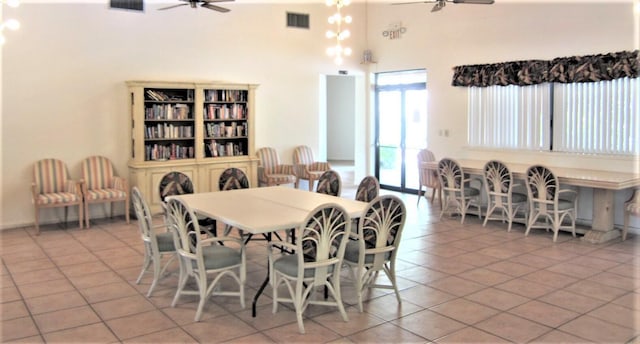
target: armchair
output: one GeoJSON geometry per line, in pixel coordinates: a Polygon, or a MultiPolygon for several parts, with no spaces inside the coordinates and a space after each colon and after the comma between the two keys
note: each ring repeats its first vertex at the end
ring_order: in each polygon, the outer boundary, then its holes
{"type": "Polygon", "coordinates": [[[265,147],[257,150],[256,154],[260,162],[258,168],[258,178],[259,186],[271,186],[285,184],[296,184],[296,177],[294,173],[292,165],[281,164],[279,156],[275,149],[270,147],[265,147]]]}
{"type": "Polygon", "coordinates": [[[68,206],[78,205],[79,228],[82,228],[83,217],[82,202],[83,198],[81,192],[80,187],[76,181],[70,180],[68,171],[65,163],[60,160],[54,159],[44,159],[36,162],[33,169],[32,196],[32,201],[34,205],[35,215],[36,236],[40,234],[39,221],[39,211],[43,208],[47,208],[64,207],[64,220],[66,224],[68,214],[68,206]]]}
{"type": "Polygon", "coordinates": [[[82,186],[84,201],[85,219],[86,227],[90,228],[90,223],[89,204],[96,203],[109,203],[111,216],[113,216],[113,202],[124,202],[126,222],[130,224],[130,218],[129,211],[130,205],[128,188],[128,183],[126,179],[115,175],[113,167],[111,162],[108,158],[100,156],[92,156],[83,160],[82,165],[82,171],[83,175],[82,186]]]}
{"type": "Polygon", "coordinates": [[[314,182],[319,179],[323,172],[331,170],[331,165],[327,162],[318,162],[314,160],[313,152],[310,147],[302,145],[295,148],[294,153],[294,170],[296,177],[296,189],[299,185],[299,180],[308,180],[309,184],[309,191],[313,191],[314,182]]]}

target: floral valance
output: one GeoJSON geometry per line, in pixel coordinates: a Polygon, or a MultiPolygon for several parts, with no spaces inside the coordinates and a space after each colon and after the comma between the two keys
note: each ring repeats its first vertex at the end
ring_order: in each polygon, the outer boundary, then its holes
{"type": "Polygon", "coordinates": [[[627,77],[634,78],[640,76],[640,65],[639,50],[602,54],[556,58],[552,60],[535,60],[507,62],[490,64],[458,66],[454,67],[452,86],[468,86],[484,87],[496,85],[515,85],[522,86],[538,84],[548,82],[569,83],[592,82],[610,80],[627,77]]]}

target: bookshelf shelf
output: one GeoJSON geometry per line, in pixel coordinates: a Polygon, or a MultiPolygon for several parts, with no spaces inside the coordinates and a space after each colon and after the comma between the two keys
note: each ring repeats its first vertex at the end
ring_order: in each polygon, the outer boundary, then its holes
{"type": "Polygon", "coordinates": [[[217,180],[221,172],[228,167],[236,167],[242,169],[248,176],[252,185],[257,185],[257,161],[254,150],[254,102],[257,85],[217,82],[126,81],[131,101],[131,116],[132,130],[129,166],[131,184],[139,187],[144,194],[151,198],[152,211],[159,211],[160,198],[158,192],[159,175],[170,172],[181,171],[191,178],[195,192],[218,191],[217,180]]]}

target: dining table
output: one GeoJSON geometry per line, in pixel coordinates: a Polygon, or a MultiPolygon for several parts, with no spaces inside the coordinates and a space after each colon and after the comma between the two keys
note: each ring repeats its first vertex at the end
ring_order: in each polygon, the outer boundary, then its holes
{"type": "MultiPolygon", "coordinates": [[[[272,233],[284,230],[289,230],[301,226],[311,211],[323,204],[332,203],[342,206],[351,218],[359,218],[369,203],[343,197],[339,197],[283,186],[264,187],[168,196],[168,199],[174,198],[182,200],[198,215],[202,215],[251,234],[263,234],[270,241],[272,233]]],[[[259,297],[268,283],[268,272],[267,277],[255,295],[252,304],[252,316],[256,317],[256,305],[259,297]]]]}
{"type": "MultiPolygon", "coordinates": [[[[592,219],[591,228],[584,233],[582,240],[592,243],[602,243],[620,237],[620,231],[614,228],[614,214],[615,204],[614,195],[616,191],[640,186],[640,172],[627,172],[598,170],[566,167],[542,164],[555,174],[560,184],[569,185],[577,187],[593,188],[592,213],[592,219]]],[[[471,159],[456,160],[462,168],[465,174],[482,176],[484,166],[487,161],[471,159]]],[[[526,171],[533,164],[514,163],[502,161],[510,170],[516,179],[526,180],[526,171]]],[[[420,167],[437,170],[438,161],[423,162],[420,167]]]]}

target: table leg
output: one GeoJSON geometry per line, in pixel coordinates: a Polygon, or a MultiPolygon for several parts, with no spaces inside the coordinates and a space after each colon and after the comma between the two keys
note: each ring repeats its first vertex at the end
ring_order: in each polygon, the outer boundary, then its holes
{"type": "Polygon", "coordinates": [[[593,196],[592,223],[591,230],[587,231],[583,237],[582,240],[595,244],[602,243],[615,239],[621,235],[620,231],[614,229],[614,190],[595,188],[593,190],[593,196]]]}

